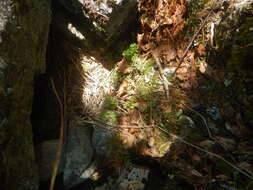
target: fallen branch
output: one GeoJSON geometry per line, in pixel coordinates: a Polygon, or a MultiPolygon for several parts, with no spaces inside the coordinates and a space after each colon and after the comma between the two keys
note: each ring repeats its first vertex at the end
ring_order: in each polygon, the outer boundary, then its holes
{"type": "Polygon", "coordinates": [[[240,173],[246,176],[252,180],[253,180],[253,176],[245,172],[241,169],[225,159],[221,156],[212,152],[209,151],[205,149],[193,144],[189,142],[188,142],[182,138],[170,133],[166,130],[158,126],[155,126],[166,134],[173,138],[178,140],[183,143],[194,148],[206,153],[221,160],[230,166],[234,169],[238,171],[240,173]]]}
{"type": "Polygon", "coordinates": [[[54,93],[56,97],[59,104],[60,110],[61,119],[60,122],[60,141],[57,146],[56,158],[55,159],[52,170],[52,174],[51,177],[49,190],[53,190],[57,173],[59,166],[61,158],[62,149],[64,140],[64,119],[63,106],[58,93],[57,92],[53,79],[50,79],[51,85],[54,93]]]}

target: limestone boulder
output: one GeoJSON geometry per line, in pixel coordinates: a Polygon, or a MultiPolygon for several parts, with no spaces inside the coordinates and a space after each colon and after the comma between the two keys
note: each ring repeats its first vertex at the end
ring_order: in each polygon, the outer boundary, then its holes
{"type": "MultiPolygon", "coordinates": [[[[38,164],[39,168],[39,177],[40,181],[45,181],[50,180],[50,178],[52,174],[52,168],[53,168],[56,157],[57,148],[60,141],[59,139],[52,139],[39,144],[39,145],[36,146],[35,151],[38,164]]],[[[58,174],[62,173],[64,169],[64,160],[65,156],[64,155],[65,153],[64,148],[61,155],[61,158],[57,173],[58,174]]]]}
{"type": "Polygon", "coordinates": [[[68,127],[68,133],[65,156],[64,172],[63,179],[65,188],[69,188],[79,184],[83,182],[87,179],[87,177],[83,177],[83,174],[86,170],[92,163],[92,158],[93,160],[94,153],[91,142],[92,130],[92,128],[88,126],[83,125],[83,124],[80,119],[73,118],[70,122],[70,123],[68,127]]]}

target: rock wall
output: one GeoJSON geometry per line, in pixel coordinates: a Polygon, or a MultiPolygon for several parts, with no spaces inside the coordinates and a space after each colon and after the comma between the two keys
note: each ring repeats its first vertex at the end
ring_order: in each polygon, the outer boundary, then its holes
{"type": "Polygon", "coordinates": [[[130,43],[124,38],[130,38],[134,24],[136,24],[137,12],[137,0],[122,0],[113,2],[114,6],[110,5],[109,1],[106,3],[102,3],[98,1],[91,0],[83,1],[83,5],[80,0],[55,0],[52,9],[54,13],[53,26],[61,33],[68,38],[71,43],[87,51],[91,55],[97,59],[107,64],[111,62],[119,61],[121,56],[122,50],[126,48],[130,43]]]}
{"type": "MultiPolygon", "coordinates": [[[[90,21],[93,28],[89,26],[99,36],[108,44],[113,44],[118,37],[127,30],[131,22],[133,22],[137,15],[137,0],[114,0],[104,1],[88,0],[84,1],[80,0],[58,0],[58,2],[64,6],[71,14],[76,16],[80,18],[86,18],[90,21]]],[[[82,26],[79,26],[79,29],[82,29],[82,26]]]]}
{"type": "Polygon", "coordinates": [[[32,105],[33,93],[33,80],[35,75],[44,71],[45,67],[45,58],[48,32],[51,14],[50,9],[51,4],[50,0],[1,0],[0,3],[0,169],[0,178],[2,182],[0,184],[0,189],[17,190],[31,190],[38,189],[38,173],[34,155],[32,129],[30,122],[30,117],[32,105]]]}

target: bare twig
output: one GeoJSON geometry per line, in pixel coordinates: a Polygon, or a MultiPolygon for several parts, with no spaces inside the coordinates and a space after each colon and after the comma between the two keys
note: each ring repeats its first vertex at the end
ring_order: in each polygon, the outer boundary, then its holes
{"type": "Polygon", "coordinates": [[[221,156],[212,152],[209,151],[205,149],[191,143],[176,135],[170,133],[166,130],[158,126],[155,126],[159,129],[174,139],[176,139],[185,144],[199,150],[208,154],[221,160],[230,166],[234,169],[238,171],[240,173],[246,176],[252,180],[253,180],[253,176],[245,172],[241,169],[225,159],[221,156]]]}
{"type": "Polygon", "coordinates": [[[108,16],[97,11],[94,11],[95,13],[107,19],[109,19],[109,17],[108,16]]]}
{"type": "Polygon", "coordinates": [[[203,121],[207,130],[209,137],[210,138],[212,138],[212,134],[210,128],[209,128],[206,120],[204,116],[192,108],[187,105],[183,103],[182,103],[185,107],[199,116],[203,121]]]}
{"type": "Polygon", "coordinates": [[[91,121],[85,120],[81,120],[85,123],[87,123],[95,125],[103,129],[107,130],[116,131],[120,131],[124,129],[140,129],[149,128],[153,128],[153,126],[124,126],[126,125],[122,126],[119,126],[110,124],[103,121],[97,118],[91,117],[90,116],[91,121]],[[108,127],[105,127],[106,126],[108,127]]]}
{"type": "Polygon", "coordinates": [[[203,121],[207,130],[209,138],[213,140],[217,143],[223,148],[226,150],[226,148],[218,141],[216,140],[218,139],[213,138],[211,131],[206,120],[204,116],[192,108],[188,106],[187,105],[182,103],[185,107],[193,112],[199,116],[203,121]]]}
{"type": "Polygon", "coordinates": [[[54,93],[56,97],[59,104],[61,117],[60,124],[60,141],[58,145],[57,146],[56,158],[55,159],[52,170],[52,174],[51,177],[49,190],[53,190],[57,173],[59,166],[59,165],[61,158],[62,148],[64,140],[64,120],[63,105],[60,99],[59,94],[58,94],[56,89],[55,86],[53,79],[50,79],[50,80],[52,87],[54,93]]]}
{"type": "Polygon", "coordinates": [[[214,9],[214,4],[216,3],[214,3],[211,9],[208,14],[205,18],[204,20],[197,31],[194,34],[190,42],[186,48],[182,56],[179,60],[179,63],[177,67],[174,72],[174,75],[181,66],[183,62],[183,61],[191,47],[194,41],[204,26],[212,13],[214,9]]]}
{"type": "Polygon", "coordinates": [[[169,98],[169,84],[170,84],[165,75],[164,74],[162,66],[159,58],[157,58],[159,57],[154,54],[156,53],[152,53],[153,56],[156,63],[158,67],[159,73],[162,80],[165,94],[165,96],[168,100],[169,98]]]}

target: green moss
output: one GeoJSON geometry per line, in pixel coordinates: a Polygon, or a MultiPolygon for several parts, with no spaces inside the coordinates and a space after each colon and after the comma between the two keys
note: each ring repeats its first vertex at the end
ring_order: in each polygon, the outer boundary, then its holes
{"type": "Polygon", "coordinates": [[[102,112],[100,118],[107,123],[114,125],[118,124],[117,123],[118,116],[116,112],[114,111],[108,110],[106,110],[102,112]]]}
{"type": "Polygon", "coordinates": [[[109,110],[115,110],[117,108],[118,104],[118,103],[117,99],[112,96],[109,96],[109,95],[105,97],[104,104],[104,109],[109,110]]]}

